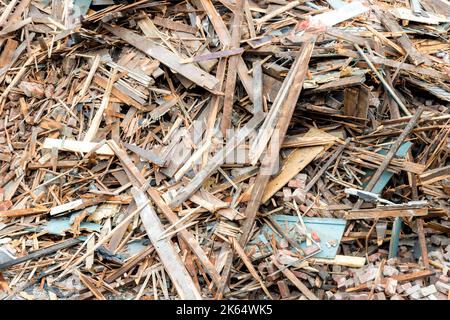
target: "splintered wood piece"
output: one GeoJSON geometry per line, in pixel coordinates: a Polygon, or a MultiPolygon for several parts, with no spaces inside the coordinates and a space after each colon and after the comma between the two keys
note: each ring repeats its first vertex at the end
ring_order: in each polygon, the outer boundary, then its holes
{"type": "Polygon", "coordinates": [[[347,138],[344,144],[340,146],[339,147],[327,161],[324,165],[322,165],[320,169],[315,175],[308,183],[305,187],[303,192],[306,194],[306,193],[310,191],[312,187],[313,187],[326,171],[331,164],[335,163],[336,159],[340,156],[349,143],[351,138],[347,138]]]}
{"type": "Polygon", "coordinates": [[[253,92],[254,96],[253,107],[253,112],[255,113],[259,112],[263,112],[263,75],[261,61],[258,61],[253,63],[253,92]]]}
{"type": "MultiPolygon", "coordinates": [[[[202,299],[201,295],[194,283],[181,259],[175,250],[174,246],[168,238],[160,238],[160,236],[164,231],[164,229],[159,218],[151,205],[147,204],[141,211],[140,216],[149,238],[153,244],[158,255],[174,285],[181,299],[198,300],[202,299]]],[[[141,206],[149,201],[143,192],[134,186],[131,191],[135,200],[137,206],[141,206]]]]}
{"type": "MultiPolygon", "coordinates": [[[[113,87],[111,91],[111,94],[122,102],[128,105],[130,105],[134,107],[139,110],[146,110],[141,104],[132,98],[120,89],[117,85],[113,85],[113,87]]],[[[108,80],[96,74],[93,79],[94,83],[105,89],[107,88],[108,84],[108,80]]]]}
{"type": "Polygon", "coordinates": [[[116,80],[116,74],[118,70],[114,69],[110,78],[107,85],[101,104],[94,117],[89,128],[84,137],[83,142],[91,142],[95,137],[100,126],[100,123],[103,118],[104,113],[109,104],[111,91],[112,91],[113,85],[116,80]]]}
{"type": "MultiPolygon", "coordinates": [[[[208,16],[220,41],[224,47],[228,47],[229,48],[232,42],[230,34],[224,22],[211,1],[212,0],[200,0],[201,5],[208,16]]],[[[240,79],[251,101],[253,101],[253,94],[252,85],[253,81],[251,77],[249,76],[248,69],[242,57],[238,57],[237,70],[240,79]]]]}
{"type": "Polygon", "coordinates": [[[183,23],[164,18],[158,17],[160,16],[155,16],[153,20],[154,24],[162,27],[165,28],[177,31],[185,32],[193,34],[196,34],[198,30],[196,27],[190,26],[183,23]]]}
{"type": "Polygon", "coordinates": [[[4,9],[2,14],[0,17],[0,27],[4,25],[8,19],[11,13],[19,0],[11,0],[8,4],[4,9]]]}
{"type": "Polygon", "coordinates": [[[143,149],[137,146],[126,143],[124,143],[124,146],[131,151],[136,153],[137,154],[142,158],[162,167],[165,165],[165,161],[154,152],[150,150],[143,149]]]}
{"type": "Polygon", "coordinates": [[[276,159],[279,155],[279,150],[284,139],[298,99],[300,94],[307,71],[309,62],[314,46],[314,42],[308,42],[303,45],[296,60],[301,62],[302,67],[298,69],[294,81],[279,118],[276,128],[277,134],[275,138],[278,140],[273,143],[269,143],[269,149],[266,155],[261,162],[261,167],[255,182],[251,199],[245,211],[246,218],[242,227],[243,232],[240,237],[239,242],[242,247],[246,245],[258,210],[271,175],[276,164],[276,159]]]}
{"type": "Polygon", "coordinates": [[[445,179],[450,178],[450,166],[446,166],[444,167],[440,167],[423,172],[419,177],[420,179],[420,183],[423,185],[428,184],[432,184],[434,183],[445,179]]]}
{"type": "Polygon", "coordinates": [[[145,249],[140,253],[139,253],[129,260],[123,265],[121,267],[110,274],[105,278],[105,282],[110,283],[114,282],[114,281],[133,268],[140,262],[149,256],[155,249],[153,246],[151,246],[146,249],[145,249]]]}
{"type": "Polygon", "coordinates": [[[256,25],[260,28],[262,24],[279,15],[283,14],[283,13],[296,7],[305,1],[294,0],[292,1],[291,1],[287,4],[278,8],[279,9],[274,10],[260,18],[255,20],[256,25]]]}
{"type": "Polygon", "coordinates": [[[251,120],[233,136],[223,149],[218,151],[216,154],[202,170],[196,174],[194,178],[185,186],[179,189],[176,196],[172,198],[169,204],[170,208],[175,208],[181,204],[200,188],[203,183],[227,158],[229,154],[243,142],[262,121],[264,117],[264,114],[258,113],[253,116],[251,120]]]}
{"type": "MultiPolygon", "coordinates": [[[[284,186],[302,170],[321,153],[325,150],[325,146],[319,146],[315,147],[306,147],[297,149],[290,154],[282,166],[278,175],[272,179],[270,181],[267,185],[261,201],[264,203],[269,200],[272,196],[284,186]]],[[[318,129],[313,128],[304,136],[308,137],[315,136],[331,139],[331,135],[318,129]]]]}
{"type": "Polygon", "coordinates": [[[218,84],[218,80],[213,76],[205,72],[201,69],[192,64],[183,64],[179,62],[179,58],[175,54],[161,46],[127,29],[119,27],[112,27],[107,25],[103,25],[106,29],[118,37],[142,51],[151,57],[159,61],[198,85],[214,93],[216,92],[218,84]]]}
{"type": "Polygon", "coordinates": [[[348,256],[340,255],[336,255],[335,258],[331,259],[317,258],[312,258],[308,260],[312,262],[313,263],[323,264],[338,265],[353,268],[360,268],[364,266],[366,262],[366,258],[364,257],[348,256]]]}
{"type": "MultiPolygon", "coordinates": [[[[231,118],[233,110],[235,87],[236,89],[236,84],[237,66],[239,61],[237,56],[232,56],[228,61],[228,66],[226,79],[225,84],[225,93],[221,126],[221,131],[223,136],[225,137],[228,129],[231,127],[231,118]]],[[[236,0],[235,9],[233,17],[231,40],[231,45],[234,50],[240,47],[241,32],[241,28],[243,8],[243,0],[236,0]]]]}
{"type": "Polygon", "coordinates": [[[35,215],[41,214],[49,212],[49,209],[45,208],[30,208],[26,209],[16,209],[6,210],[0,211],[0,218],[14,218],[26,216],[35,215]]]}
{"type": "Polygon", "coordinates": [[[295,275],[292,271],[282,265],[273,257],[271,261],[277,268],[281,270],[284,275],[298,288],[303,295],[310,300],[319,300],[319,298],[301,282],[295,275]]]}
{"type": "Polygon", "coordinates": [[[88,153],[94,150],[96,154],[100,155],[111,156],[115,154],[109,146],[105,144],[100,146],[99,143],[79,141],[73,140],[64,140],[60,139],[46,138],[43,145],[43,149],[48,149],[57,148],[58,150],[65,151],[84,153],[88,153]]]}
{"type": "Polygon", "coordinates": [[[410,59],[413,64],[417,66],[423,63],[427,64],[431,64],[429,58],[419,52],[406,34],[404,34],[403,30],[397,22],[394,16],[390,12],[386,11],[381,12],[379,9],[373,9],[379,18],[384,27],[388,30],[392,32],[402,32],[401,36],[396,40],[408,54],[408,59],[410,59]]]}
{"type": "MultiPolygon", "coordinates": [[[[245,219],[242,225],[242,232],[239,238],[239,243],[241,247],[245,247],[251,234],[256,216],[256,214],[261,204],[262,197],[270,178],[276,164],[276,158],[278,157],[282,142],[283,142],[299,96],[308,68],[309,61],[314,47],[314,42],[308,42],[303,45],[299,54],[296,59],[300,61],[303,66],[297,72],[296,79],[293,83],[290,94],[286,100],[285,108],[282,111],[276,126],[276,139],[274,144],[269,143],[269,148],[267,153],[261,162],[261,166],[255,181],[250,201],[245,210],[245,219]]],[[[224,284],[218,289],[218,296],[220,297],[225,289],[229,279],[233,256],[228,254],[223,273],[224,284]]]]}
{"type": "Polygon", "coordinates": [[[357,44],[354,44],[355,48],[357,49],[359,53],[367,63],[372,70],[382,83],[385,88],[400,107],[406,115],[411,115],[410,111],[407,109],[403,102],[398,96],[394,89],[385,79],[378,71],[366,55],[362,50],[357,44]]]}
{"type": "MultiPolygon", "coordinates": [[[[428,270],[423,270],[419,271],[405,274],[394,275],[390,277],[390,278],[399,282],[405,282],[412,281],[430,276],[434,274],[435,274],[435,272],[428,270]]],[[[369,289],[369,283],[365,283],[354,287],[346,289],[346,292],[352,292],[365,290],[369,289]]],[[[389,278],[384,278],[383,277],[380,284],[386,284],[389,278]]]]}
{"type": "MultiPolygon", "coordinates": [[[[424,110],[424,106],[420,106],[416,111],[416,112],[404,130],[391,147],[388,153],[381,164],[373,175],[368,183],[365,188],[365,191],[371,192],[394,156],[403,142],[410,133],[418,121],[421,115],[424,110]]],[[[354,209],[359,209],[363,203],[363,199],[359,199],[355,205],[354,209]]]]}
{"type": "Polygon", "coordinates": [[[384,206],[386,207],[382,207],[370,209],[365,209],[351,210],[347,212],[343,217],[348,220],[361,219],[374,219],[390,217],[403,217],[426,216],[428,213],[428,208],[419,207],[417,208],[411,207],[407,207],[403,208],[399,206],[397,208],[396,206],[390,207],[384,206]]]}
{"type": "Polygon", "coordinates": [[[193,57],[191,58],[181,59],[180,62],[184,64],[184,63],[188,63],[206,61],[226,57],[243,54],[242,53],[244,52],[244,48],[234,48],[236,49],[225,50],[193,57]]]}
{"type": "MultiPolygon", "coordinates": [[[[90,70],[87,77],[86,78],[83,86],[78,96],[80,100],[81,99],[85,96],[85,95],[90,86],[96,72],[100,64],[100,56],[98,55],[96,55],[94,59],[90,70]]],[[[109,81],[108,83],[107,87],[108,89],[109,81]]],[[[110,91],[111,93],[112,89],[112,87],[110,91]]],[[[75,104],[75,99],[74,102],[75,104]]]]}
{"type": "Polygon", "coordinates": [[[12,61],[14,53],[17,48],[19,44],[18,42],[12,39],[7,39],[6,43],[0,56],[0,68],[7,65],[12,61]]]}
{"type": "Polygon", "coordinates": [[[78,276],[81,281],[93,294],[98,300],[106,300],[106,299],[103,295],[98,289],[94,283],[92,279],[91,279],[87,276],[83,274],[78,270],[76,270],[75,274],[78,276]]]}
{"type": "MultiPolygon", "coordinates": [[[[179,220],[177,216],[161,197],[158,191],[150,187],[147,188],[147,182],[123,149],[114,141],[110,140],[107,142],[121,162],[124,167],[134,186],[139,188],[143,188],[145,187],[152,200],[170,222],[173,225],[177,224],[179,220]]],[[[187,229],[181,229],[178,234],[186,243],[202,264],[217,286],[221,284],[221,279],[214,266],[210,261],[204,250],[200,246],[198,242],[187,229]]]]}
{"type": "Polygon", "coordinates": [[[247,256],[244,250],[239,244],[235,238],[231,237],[230,238],[231,240],[234,248],[248,269],[253,277],[259,282],[263,290],[268,297],[273,300],[272,296],[265,285],[263,281],[257,272],[254,268],[251,261],[250,260],[247,256]]]}
{"type": "Polygon", "coordinates": [[[54,245],[41,249],[34,251],[29,254],[25,256],[14,259],[0,264],[0,270],[3,270],[30,260],[38,259],[64,249],[69,248],[83,241],[77,238],[73,238],[66,240],[62,241],[54,245]]]}

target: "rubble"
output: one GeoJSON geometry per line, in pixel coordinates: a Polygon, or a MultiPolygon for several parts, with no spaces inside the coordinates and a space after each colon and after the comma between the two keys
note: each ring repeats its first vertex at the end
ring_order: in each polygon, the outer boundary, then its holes
{"type": "Polygon", "coordinates": [[[450,300],[449,270],[450,266],[450,140],[450,47],[449,43],[450,5],[444,0],[389,1],[353,0],[286,1],[282,0],[88,1],[8,0],[0,3],[0,300],[143,300],[176,299],[387,300],[450,300]]]}

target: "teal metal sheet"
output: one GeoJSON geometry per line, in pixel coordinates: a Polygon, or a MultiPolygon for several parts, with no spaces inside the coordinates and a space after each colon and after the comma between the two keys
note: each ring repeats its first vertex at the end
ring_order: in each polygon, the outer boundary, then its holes
{"type": "MultiPolygon", "coordinates": [[[[319,218],[303,217],[303,220],[308,230],[316,232],[320,239],[320,244],[322,251],[315,255],[314,257],[321,258],[327,258],[332,259],[336,256],[339,245],[346,226],[346,219],[319,218]],[[335,246],[327,246],[328,241],[335,243],[335,246]]],[[[295,216],[279,215],[271,216],[275,221],[286,233],[292,240],[297,241],[302,249],[306,249],[306,242],[304,241],[300,243],[299,238],[294,229],[294,225],[299,222],[299,218],[295,216]]],[[[281,239],[269,226],[264,225],[259,235],[258,240],[266,245],[267,250],[270,251],[270,246],[268,246],[268,241],[266,235],[270,236],[274,234],[277,240],[280,241],[281,239]]]]}

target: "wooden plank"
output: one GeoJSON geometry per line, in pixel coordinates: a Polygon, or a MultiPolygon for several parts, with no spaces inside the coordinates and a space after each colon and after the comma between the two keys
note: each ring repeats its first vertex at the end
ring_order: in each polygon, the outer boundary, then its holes
{"type": "MultiPolygon", "coordinates": [[[[302,66],[297,72],[294,82],[278,121],[276,128],[278,134],[275,138],[275,143],[269,143],[269,147],[268,151],[261,161],[261,166],[255,182],[250,201],[247,206],[244,215],[246,217],[241,227],[242,233],[239,239],[239,243],[241,247],[245,247],[250,236],[259,206],[261,205],[261,201],[265,189],[276,164],[275,157],[278,157],[281,146],[284,139],[298,99],[303,86],[303,82],[307,73],[309,61],[313,51],[315,41],[315,37],[312,42],[304,43],[296,59],[301,62],[302,66]]],[[[223,272],[223,284],[218,290],[217,296],[221,297],[227,285],[231,269],[233,259],[233,255],[228,255],[223,272]]]]}
{"type": "MultiPolygon", "coordinates": [[[[175,250],[174,246],[168,238],[164,238],[160,239],[160,235],[164,233],[164,229],[159,218],[151,205],[148,204],[141,210],[140,215],[141,219],[148,236],[174,285],[181,299],[198,300],[202,299],[201,295],[194,283],[181,259],[175,250]]],[[[149,201],[143,192],[134,186],[131,191],[137,206],[141,206],[149,201]]]]}
{"type": "Polygon", "coordinates": [[[357,87],[350,87],[344,89],[344,106],[343,110],[345,115],[350,116],[355,116],[357,108],[357,104],[359,92],[359,88],[357,87]]]}
{"type": "MultiPolygon", "coordinates": [[[[371,192],[384,172],[403,142],[410,133],[416,124],[424,110],[423,105],[416,110],[416,112],[404,130],[401,134],[397,139],[394,144],[392,144],[388,153],[380,165],[377,170],[372,176],[365,188],[365,191],[371,192]]],[[[363,202],[360,198],[355,205],[354,209],[359,209],[363,202]]]]}
{"type": "MultiPolygon", "coordinates": [[[[408,54],[408,58],[415,66],[425,63],[430,66],[431,62],[430,59],[419,52],[406,34],[402,34],[399,38],[396,39],[397,41],[408,54]]],[[[383,25],[388,31],[393,32],[403,32],[403,29],[400,27],[395,18],[390,12],[386,11],[382,11],[378,9],[374,9],[375,12],[383,25]]]]}
{"type": "Polygon", "coordinates": [[[234,248],[250,272],[253,277],[259,282],[263,290],[268,297],[273,300],[272,296],[265,285],[263,281],[257,272],[254,268],[252,263],[250,259],[247,256],[244,250],[239,244],[235,238],[231,237],[232,242],[234,248]]]}
{"type": "Polygon", "coordinates": [[[297,287],[303,295],[310,300],[319,300],[319,298],[310,290],[295,276],[293,272],[283,266],[273,257],[272,262],[277,268],[281,270],[284,275],[297,287]]]}
{"type": "MultiPolygon", "coordinates": [[[[125,93],[121,91],[117,85],[114,85],[111,92],[113,96],[120,100],[121,101],[126,104],[134,107],[139,110],[147,111],[140,103],[130,97],[125,93]]],[[[98,75],[94,75],[93,81],[98,85],[105,89],[106,89],[108,84],[108,80],[98,75]]]]}
{"type": "Polygon", "coordinates": [[[254,96],[253,107],[253,112],[255,113],[259,112],[263,112],[263,77],[262,66],[261,61],[257,61],[253,63],[253,92],[254,96]]]}
{"type": "Polygon", "coordinates": [[[15,50],[17,49],[19,43],[16,41],[12,39],[7,39],[6,43],[0,56],[0,68],[7,65],[12,62],[15,50]]]}
{"type": "Polygon", "coordinates": [[[450,178],[450,165],[448,166],[435,168],[435,169],[428,170],[419,175],[420,181],[422,185],[431,184],[445,179],[450,178]]]}
{"type": "Polygon", "coordinates": [[[111,76],[109,80],[101,102],[100,106],[96,112],[88,130],[85,135],[83,142],[91,142],[95,137],[100,126],[101,120],[103,119],[103,115],[105,111],[109,104],[111,91],[112,91],[113,85],[116,80],[116,74],[117,70],[114,69],[111,76]]]}
{"type": "Polygon", "coordinates": [[[333,136],[328,137],[316,136],[306,136],[303,134],[298,135],[289,136],[283,141],[282,148],[300,148],[305,147],[320,146],[333,144],[339,140],[337,137],[333,136]]]}
{"type": "Polygon", "coordinates": [[[259,29],[261,28],[262,24],[277,16],[298,6],[304,2],[306,2],[302,0],[295,0],[291,1],[287,4],[276,9],[259,18],[254,21],[258,28],[259,29]]]}
{"type": "MultiPolygon", "coordinates": [[[[225,84],[225,93],[222,117],[221,126],[221,131],[223,136],[226,137],[227,135],[227,131],[231,126],[231,120],[233,109],[235,89],[236,87],[237,66],[239,61],[238,56],[232,56],[228,61],[228,66],[226,79],[225,84]]],[[[241,34],[241,30],[243,7],[243,0],[236,0],[236,7],[234,12],[232,26],[231,43],[232,49],[236,49],[240,47],[241,34]]]]}
{"type": "MultiPolygon", "coordinates": [[[[212,278],[216,285],[220,286],[221,280],[214,266],[210,261],[208,257],[197,241],[187,229],[181,229],[178,234],[186,243],[212,278]]],[[[108,144],[126,169],[127,173],[131,179],[134,186],[141,188],[147,184],[145,179],[122,148],[118,146],[115,141],[109,140],[108,144]]],[[[183,225],[178,223],[179,220],[177,216],[170,208],[161,197],[158,191],[150,187],[147,191],[151,198],[170,222],[172,225],[176,224],[181,226],[183,225]]]]}
{"type": "Polygon", "coordinates": [[[129,150],[135,153],[140,157],[157,165],[161,167],[165,166],[165,161],[153,151],[141,148],[137,146],[126,143],[124,143],[124,146],[129,150]]]}
{"type": "Polygon", "coordinates": [[[227,57],[241,54],[244,52],[244,48],[234,48],[236,49],[224,50],[215,52],[201,55],[190,58],[182,59],[181,58],[180,63],[186,63],[199,62],[218,59],[219,58],[227,57]]]}
{"type": "Polygon", "coordinates": [[[310,24],[316,26],[325,26],[329,27],[347,20],[358,16],[369,11],[369,8],[362,4],[362,2],[357,1],[353,1],[342,6],[337,9],[314,15],[310,19],[310,24]]]}
{"type": "Polygon", "coordinates": [[[386,206],[377,208],[369,209],[365,209],[351,210],[345,213],[344,218],[348,220],[361,219],[374,219],[392,217],[405,217],[426,216],[428,213],[428,208],[421,207],[413,208],[409,207],[403,208],[401,206],[395,207],[389,207],[386,206]]]}
{"type": "MultiPolygon", "coordinates": [[[[284,186],[302,170],[322,152],[325,150],[325,146],[317,146],[313,147],[298,148],[290,154],[282,166],[279,174],[268,183],[262,198],[262,203],[266,202],[278,191],[284,186]]],[[[331,135],[318,129],[312,128],[304,137],[322,137],[327,139],[331,139],[331,135]]]]}
{"type": "Polygon", "coordinates": [[[264,122],[261,127],[257,136],[251,145],[249,155],[250,161],[252,165],[255,165],[261,156],[273,134],[279,134],[276,130],[276,125],[281,117],[283,108],[293,101],[290,100],[293,92],[297,99],[303,87],[293,86],[297,83],[294,81],[300,81],[303,86],[304,77],[299,79],[299,74],[302,75],[303,65],[304,61],[298,57],[296,58],[287,76],[284,80],[280,89],[276,97],[264,122]],[[296,90],[292,92],[292,88],[296,88],[296,90]]]}
{"type": "Polygon", "coordinates": [[[105,144],[100,146],[99,143],[79,141],[73,140],[64,140],[60,139],[46,138],[42,147],[45,149],[57,148],[58,150],[65,151],[84,153],[88,153],[94,150],[96,154],[100,155],[111,156],[115,154],[110,147],[105,144]]]}
{"type": "Polygon", "coordinates": [[[302,66],[298,71],[289,95],[284,106],[278,121],[276,128],[278,134],[275,143],[269,143],[269,149],[266,155],[261,162],[261,167],[255,182],[255,187],[252,192],[252,196],[245,212],[246,219],[244,221],[242,228],[243,232],[239,240],[240,246],[245,247],[251,232],[256,215],[257,210],[258,210],[271,175],[276,164],[275,157],[278,157],[282,142],[284,139],[298,99],[303,86],[303,82],[307,73],[309,61],[314,47],[314,41],[303,44],[299,54],[296,59],[300,61],[302,66]]]}
{"type": "Polygon", "coordinates": [[[321,264],[326,264],[343,266],[351,268],[360,268],[364,266],[366,262],[366,258],[364,257],[350,256],[340,255],[336,255],[334,259],[314,258],[309,259],[308,261],[311,261],[312,264],[316,263],[321,264]]]}
{"type": "MultiPolygon", "coordinates": [[[[229,47],[231,44],[231,36],[225,24],[211,1],[212,0],[200,0],[201,5],[207,14],[221,42],[224,47],[229,47]]],[[[238,57],[237,71],[240,79],[251,101],[253,101],[253,94],[252,85],[253,81],[249,74],[248,69],[242,57],[238,57]]]]}
{"type": "Polygon", "coordinates": [[[19,0],[11,0],[5,7],[0,18],[0,27],[4,25],[7,21],[9,17],[15,6],[19,0]]]}
{"type": "Polygon", "coordinates": [[[431,222],[426,222],[424,225],[424,227],[433,229],[447,234],[448,235],[450,235],[450,227],[442,224],[440,224],[436,222],[430,221],[431,222]]]}
{"type": "Polygon", "coordinates": [[[30,260],[38,259],[42,257],[46,256],[59,251],[73,246],[83,241],[77,238],[71,238],[73,239],[68,239],[60,242],[54,245],[41,249],[32,252],[25,256],[14,259],[0,264],[0,270],[3,270],[30,260]]]}
{"type": "Polygon", "coordinates": [[[185,32],[193,34],[197,34],[198,30],[197,28],[180,22],[174,21],[170,19],[164,18],[158,17],[160,16],[155,16],[153,19],[153,23],[156,25],[169,29],[177,31],[185,32]]]}
{"type": "Polygon", "coordinates": [[[186,200],[201,187],[203,183],[223,162],[248,136],[262,121],[265,115],[258,113],[253,116],[244,127],[239,130],[221,150],[219,150],[202,170],[198,172],[192,180],[185,186],[180,188],[175,196],[170,201],[169,205],[172,209],[178,206],[186,200]]]}
{"type": "Polygon", "coordinates": [[[322,92],[327,91],[337,90],[349,87],[350,86],[354,86],[363,84],[365,81],[365,75],[354,75],[356,76],[352,76],[341,78],[338,80],[323,84],[316,88],[311,90],[306,91],[305,93],[309,93],[309,94],[322,92]]]}
{"type": "Polygon", "coordinates": [[[198,85],[216,94],[216,92],[218,85],[218,80],[213,76],[207,73],[193,64],[183,64],[179,62],[179,57],[172,52],[140,35],[137,34],[127,29],[120,27],[112,27],[107,25],[103,25],[106,29],[118,37],[142,51],[151,57],[159,61],[183,76],[198,85]]]}
{"type": "Polygon", "coordinates": [[[25,216],[36,215],[46,213],[50,210],[46,208],[28,208],[26,209],[16,209],[4,210],[0,211],[0,218],[16,218],[25,216]]]}

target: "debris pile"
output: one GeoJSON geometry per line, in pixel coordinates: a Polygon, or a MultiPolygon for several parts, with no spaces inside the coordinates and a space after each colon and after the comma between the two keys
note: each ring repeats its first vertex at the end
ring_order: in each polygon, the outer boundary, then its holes
{"type": "Polygon", "coordinates": [[[310,1],[260,0],[113,1],[105,0],[11,0],[0,3],[0,299],[302,299],[355,300],[450,299],[449,283],[450,251],[450,162],[448,158],[450,147],[450,47],[449,43],[450,5],[444,0],[379,1],[371,0],[328,0],[310,1]]]}

